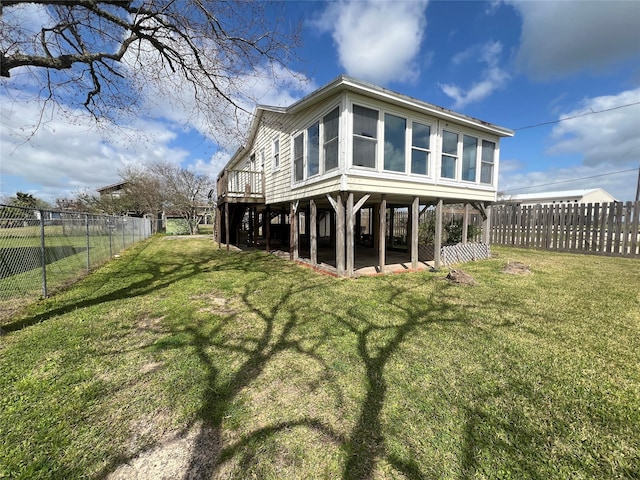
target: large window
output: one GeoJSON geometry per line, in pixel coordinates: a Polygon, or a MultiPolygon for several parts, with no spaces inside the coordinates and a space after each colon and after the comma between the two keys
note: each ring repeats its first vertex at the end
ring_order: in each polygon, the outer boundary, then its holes
{"type": "Polygon", "coordinates": [[[405,172],[406,135],[406,119],[390,114],[384,114],[384,170],[405,172]]]}
{"type": "Polygon", "coordinates": [[[442,141],[443,141],[441,163],[441,177],[454,179],[456,175],[456,168],[458,157],[458,134],[444,130],[442,141]]]}
{"type": "Polygon", "coordinates": [[[319,122],[316,122],[307,129],[307,177],[311,177],[318,174],[320,165],[319,150],[319,146],[320,126],[319,122]]]}
{"type": "Polygon", "coordinates": [[[484,140],[482,142],[481,167],[481,175],[480,182],[486,184],[493,184],[493,175],[495,152],[495,144],[496,143],[484,140]]]}
{"type": "Polygon", "coordinates": [[[339,124],[339,108],[335,108],[323,118],[323,133],[324,155],[324,170],[327,171],[334,169],[338,167],[338,146],[339,124]]]}
{"type": "Polygon", "coordinates": [[[304,179],[304,154],[303,150],[304,142],[304,135],[301,133],[294,138],[294,177],[295,181],[300,181],[304,179]]]}
{"type": "Polygon", "coordinates": [[[477,151],[478,139],[472,136],[464,135],[463,138],[462,171],[462,180],[476,182],[476,177],[477,151]]]}
{"type": "Polygon", "coordinates": [[[416,122],[412,122],[412,140],[411,163],[411,173],[425,175],[429,175],[430,143],[430,126],[416,122]]]}
{"type": "Polygon", "coordinates": [[[339,132],[339,108],[337,107],[313,123],[293,138],[293,173],[295,182],[303,181],[337,168],[338,164],[339,132]]]}
{"type": "Polygon", "coordinates": [[[377,133],[378,111],[357,105],[353,105],[353,157],[352,161],[354,166],[376,168],[377,133]]]}

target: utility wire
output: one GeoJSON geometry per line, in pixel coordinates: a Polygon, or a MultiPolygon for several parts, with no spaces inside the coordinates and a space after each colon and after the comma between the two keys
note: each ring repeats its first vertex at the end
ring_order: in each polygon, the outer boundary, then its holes
{"type": "Polygon", "coordinates": [[[565,183],[569,183],[577,181],[595,178],[623,173],[640,170],[640,168],[634,168],[630,169],[612,172],[584,177],[566,180],[537,185],[516,188],[503,191],[505,193],[528,189],[541,187],[559,184],[565,183]]]}
{"type": "Polygon", "coordinates": [[[572,116],[558,119],[559,120],[550,121],[531,125],[517,128],[513,131],[517,131],[534,128],[547,125],[559,123],[568,120],[590,115],[598,114],[632,106],[639,105],[640,101],[637,102],[631,103],[610,108],[598,111],[595,111],[589,108],[590,111],[572,116]]]}

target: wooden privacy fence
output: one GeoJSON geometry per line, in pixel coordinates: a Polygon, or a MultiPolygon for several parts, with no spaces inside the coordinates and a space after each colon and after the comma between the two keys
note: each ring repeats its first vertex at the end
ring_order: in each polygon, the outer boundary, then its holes
{"type": "Polygon", "coordinates": [[[492,206],[491,244],[537,248],[553,250],[633,257],[640,257],[639,221],[640,215],[640,202],[612,202],[591,204],[563,203],[547,205],[524,206],[508,204],[500,204],[492,206]]]}

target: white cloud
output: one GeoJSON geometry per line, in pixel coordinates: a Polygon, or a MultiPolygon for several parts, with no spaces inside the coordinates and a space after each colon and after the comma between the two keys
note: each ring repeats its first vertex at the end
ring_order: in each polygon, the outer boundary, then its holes
{"type": "Polygon", "coordinates": [[[401,82],[411,82],[416,80],[419,74],[419,66],[417,62],[426,27],[426,0],[400,2],[368,0],[361,1],[343,0],[327,4],[327,8],[318,20],[312,23],[321,30],[331,32],[337,49],[339,60],[346,73],[361,79],[383,85],[392,81],[401,82]]]}
{"type": "Polygon", "coordinates": [[[593,166],[605,163],[620,167],[627,165],[637,166],[640,158],[640,88],[633,90],[626,91],[617,95],[603,96],[583,100],[578,107],[560,117],[566,119],[553,128],[551,136],[552,143],[547,152],[551,154],[581,154],[584,165],[593,166]],[[614,108],[614,110],[570,118],[590,112],[599,112],[614,108]],[[616,107],[631,105],[621,108],[616,107]]]}
{"type": "Polygon", "coordinates": [[[482,79],[472,84],[469,88],[465,89],[454,84],[440,84],[440,87],[445,94],[454,100],[453,109],[462,108],[468,104],[480,101],[491,95],[495,91],[504,86],[510,77],[508,73],[499,66],[499,59],[503,48],[501,43],[491,41],[481,45],[476,45],[455,55],[452,59],[452,64],[457,67],[470,62],[478,62],[486,65],[481,74],[482,79]]]}
{"type": "MultiPolygon", "coordinates": [[[[83,112],[72,112],[78,116],[85,115],[87,124],[71,123],[51,105],[43,107],[37,102],[26,103],[2,97],[3,106],[0,129],[0,147],[3,153],[0,168],[3,177],[11,177],[26,185],[36,185],[35,195],[51,202],[58,196],[68,196],[78,191],[91,190],[118,181],[118,173],[125,165],[143,163],[163,159],[172,159],[177,162],[184,160],[189,152],[171,145],[176,138],[176,133],[160,123],[140,121],[136,124],[119,126],[105,124],[97,128],[83,112]],[[44,111],[44,120],[32,135],[32,126],[37,125],[44,111]]],[[[8,185],[4,179],[2,185],[3,195],[13,195],[22,185],[8,185]]]]}
{"type": "Polygon", "coordinates": [[[227,152],[222,150],[217,150],[208,160],[198,159],[189,167],[196,173],[206,175],[207,175],[214,179],[216,178],[218,174],[230,159],[231,155],[227,152]]]}
{"type": "Polygon", "coordinates": [[[634,1],[530,1],[508,0],[522,17],[521,43],[517,58],[520,67],[533,77],[541,79],[561,76],[587,69],[601,70],[615,62],[638,55],[640,42],[640,2],[634,1]]]}

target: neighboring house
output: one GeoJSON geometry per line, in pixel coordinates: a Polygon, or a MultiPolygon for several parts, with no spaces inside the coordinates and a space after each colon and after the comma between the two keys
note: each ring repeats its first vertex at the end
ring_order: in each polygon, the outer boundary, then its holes
{"type": "Polygon", "coordinates": [[[221,223],[218,240],[227,244],[239,242],[246,232],[256,241],[260,230],[268,248],[275,239],[289,245],[291,258],[296,259],[302,252],[312,265],[318,264],[318,246],[327,246],[335,251],[335,269],[339,275],[352,276],[354,269],[355,249],[366,245],[378,254],[376,263],[380,271],[384,271],[386,250],[393,236],[388,224],[396,208],[409,212],[409,239],[407,248],[413,268],[418,264],[418,217],[426,206],[436,205],[441,215],[443,203],[470,203],[486,214],[488,205],[496,201],[500,138],[514,136],[510,130],[345,76],[340,77],[286,108],[258,105],[245,146],[236,152],[219,175],[217,189],[221,223]],[[242,232],[243,219],[251,227],[242,232]],[[359,233],[363,231],[371,232],[365,238],[359,233]]]}
{"type": "Polygon", "coordinates": [[[500,203],[505,203],[522,205],[526,206],[531,205],[546,205],[568,203],[586,204],[589,203],[606,203],[619,201],[616,198],[601,188],[585,189],[562,191],[545,192],[525,194],[501,195],[497,198],[500,203]]]}
{"type": "Polygon", "coordinates": [[[97,189],[97,191],[101,197],[109,196],[114,199],[117,199],[124,195],[124,187],[127,182],[120,182],[114,184],[108,185],[97,189]]]}

